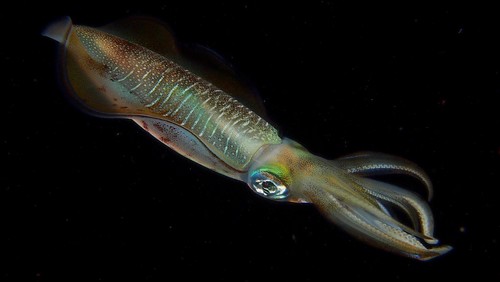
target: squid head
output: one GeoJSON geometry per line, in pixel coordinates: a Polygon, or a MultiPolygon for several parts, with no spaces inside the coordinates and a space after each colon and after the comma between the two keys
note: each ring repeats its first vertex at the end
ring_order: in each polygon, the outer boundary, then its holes
{"type": "Polygon", "coordinates": [[[427,203],[417,195],[396,186],[365,177],[369,175],[392,174],[397,173],[410,175],[420,180],[432,194],[432,188],[428,177],[423,170],[413,163],[398,157],[377,153],[362,153],[331,161],[312,154],[299,144],[289,139],[284,139],[282,143],[263,147],[255,156],[251,167],[247,175],[247,183],[252,190],[261,196],[272,200],[314,204],[324,216],[355,237],[380,248],[420,260],[428,260],[452,250],[450,246],[437,246],[438,240],[433,237],[433,216],[427,203]],[[411,219],[411,226],[404,225],[392,212],[394,208],[399,209],[411,219]]]}

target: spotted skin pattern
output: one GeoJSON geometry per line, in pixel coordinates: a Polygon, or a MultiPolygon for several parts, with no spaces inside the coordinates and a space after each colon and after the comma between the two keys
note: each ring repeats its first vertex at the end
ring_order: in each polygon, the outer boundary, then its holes
{"type": "Polygon", "coordinates": [[[181,126],[190,132],[198,138],[217,155],[223,157],[231,166],[242,171],[248,164],[253,154],[264,144],[279,144],[281,140],[276,129],[263,119],[231,96],[218,88],[214,85],[165,57],[138,45],[92,28],[81,26],[74,26],[73,31],[92,59],[102,64],[104,70],[101,74],[111,81],[122,86],[128,94],[137,98],[144,110],[153,114],[157,117],[181,126]]]}

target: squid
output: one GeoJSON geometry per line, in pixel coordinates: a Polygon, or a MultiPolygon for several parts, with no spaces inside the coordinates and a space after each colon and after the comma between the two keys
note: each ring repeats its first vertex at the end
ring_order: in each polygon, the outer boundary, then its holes
{"type": "Polygon", "coordinates": [[[147,18],[130,18],[96,28],[72,24],[71,18],[67,17],[48,26],[42,34],[60,43],[61,75],[72,101],[87,112],[98,116],[130,119],[168,147],[197,163],[228,177],[242,181],[256,194],[270,200],[312,204],[329,220],[358,239],[381,249],[419,260],[428,260],[451,251],[451,246],[442,245],[433,237],[434,227],[433,216],[427,201],[413,192],[373,178],[378,175],[403,174],[418,179],[427,190],[430,201],[433,189],[428,175],[414,163],[399,157],[381,153],[361,152],[330,160],[314,155],[297,142],[279,135],[278,130],[267,121],[262,106],[230,68],[216,59],[198,63],[195,56],[181,49],[167,26],[156,20],[147,18]]]}

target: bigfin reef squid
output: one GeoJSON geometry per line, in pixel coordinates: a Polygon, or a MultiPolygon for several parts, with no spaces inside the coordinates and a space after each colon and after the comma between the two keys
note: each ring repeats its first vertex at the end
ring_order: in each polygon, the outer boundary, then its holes
{"type": "Polygon", "coordinates": [[[350,234],[376,247],[419,260],[427,260],[451,251],[451,246],[437,244],[438,240],[433,237],[434,227],[433,215],[427,202],[415,193],[369,176],[403,174],[418,179],[427,188],[429,201],[433,190],[429,177],[419,166],[403,158],[381,153],[367,152],[355,153],[332,161],[312,154],[299,143],[279,135],[277,129],[266,121],[259,102],[253,101],[244,85],[226,69],[208,64],[199,64],[183,55],[167,25],[153,19],[136,17],[120,21],[98,28],[76,25],[67,17],[48,26],[42,34],[60,43],[61,72],[69,96],[88,112],[98,116],[130,119],[168,147],[203,166],[234,179],[245,182],[256,194],[271,200],[313,204],[328,219],[350,234]],[[395,210],[409,219],[407,224],[396,215],[395,210]]]}

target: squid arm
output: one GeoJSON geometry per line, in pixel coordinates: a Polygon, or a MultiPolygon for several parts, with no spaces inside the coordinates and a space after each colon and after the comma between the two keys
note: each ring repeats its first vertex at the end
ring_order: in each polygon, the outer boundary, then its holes
{"type": "Polygon", "coordinates": [[[339,166],[351,173],[363,176],[371,176],[395,174],[404,174],[415,178],[423,184],[427,190],[428,195],[427,197],[430,202],[433,196],[433,186],[429,177],[425,171],[413,162],[400,157],[382,153],[370,152],[359,152],[352,154],[340,158],[336,160],[339,166]]]}

